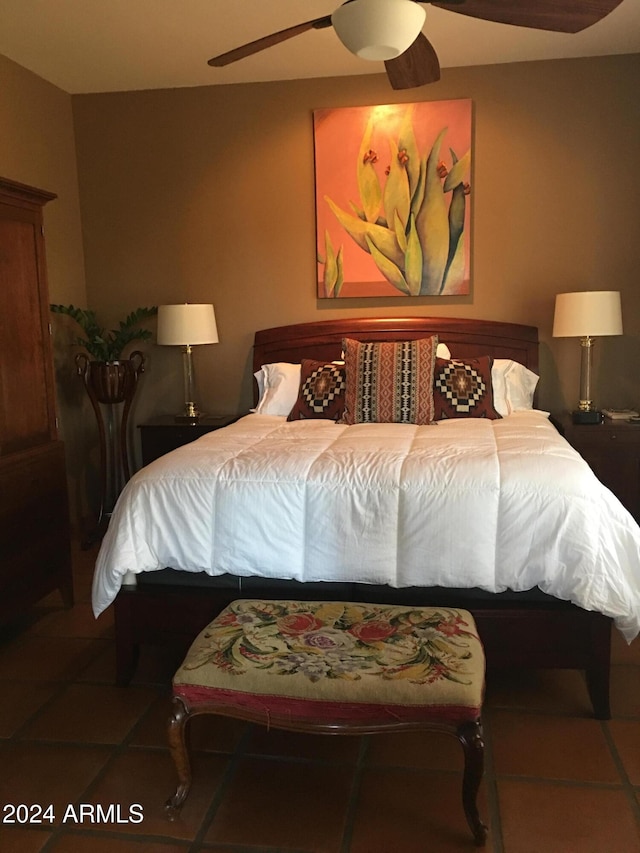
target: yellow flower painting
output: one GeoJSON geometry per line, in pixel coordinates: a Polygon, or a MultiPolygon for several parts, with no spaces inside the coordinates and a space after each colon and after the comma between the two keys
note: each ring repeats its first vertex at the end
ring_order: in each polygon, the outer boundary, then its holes
{"type": "Polygon", "coordinates": [[[467,99],[460,100],[316,110],[314,118],[318,280],[318,298],[406,296],[456,296],[470,293],[471,162],[472,102],[467,99]]]}

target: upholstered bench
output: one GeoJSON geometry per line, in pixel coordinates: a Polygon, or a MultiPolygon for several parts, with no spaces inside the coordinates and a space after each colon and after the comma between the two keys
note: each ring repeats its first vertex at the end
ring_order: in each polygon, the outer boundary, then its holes
{"type": "Polygon", "coordinates": [[[465,751],[461,801],[476,844],[484,844],[487,831],[479,816],[476,800],[483,773],[484,748],[480,718],[484,687],[484,656],[472,616],[468,611],[438,607],[415,607],[354,603],[250,600],[233,601],[198,635],[173,679],[173,709],[167,733],[178,776],[177,792],[166,803],[168,817],[174,819],[189,793],[191,776],[186,724],[196,714],[217,714],[243,719],[276,728],[326,734],[365,734],[423,729],[446,732],[457,737],[465,751]]]}

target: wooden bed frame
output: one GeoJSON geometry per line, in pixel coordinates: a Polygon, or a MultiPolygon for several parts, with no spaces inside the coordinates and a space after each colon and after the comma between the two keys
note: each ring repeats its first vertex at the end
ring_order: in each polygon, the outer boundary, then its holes
{"type": "MultiPolygon", "coordinates": [[[[219,579],[203,578],[216,586],[195,586],[193,577],[173,570],[139,575],[137,586],[123,586],[115,602],[117,683],[127,685],[135,670],[139,646],[144,643],[173,644],[182,654],[199,631],[229,602],[239,597],[358,600],[397,603],[436,604],[465,607],[474,614],[484,644],[489,668],[566,668],[583,670],[596,718],[610,718],[609,693],[611,619],[533,590],[527,593],[490,594],[482,591],[423,588],[398,589],[360,584],[309,584],[244,577],[240,586],[237,579],[226,575],[219,579]]],[[[331,360],[340,358],[343,337],[372,341],[413,339],[435,334],[459,358],[481,355],[514,359],[536,372],[538,368],[538,336],[536,327],[479,320],[419,317],[341,319],[278,327],[255,333],[253,365],[257,371],[262,364],[280,361],[298,363],[303,357],[331,360]]]]}

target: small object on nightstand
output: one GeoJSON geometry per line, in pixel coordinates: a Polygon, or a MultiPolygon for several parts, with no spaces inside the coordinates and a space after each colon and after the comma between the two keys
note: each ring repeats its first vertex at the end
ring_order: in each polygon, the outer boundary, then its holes
{"type": "Polygon", "coordinates": [[[605,417],[614,420],[627,420],[640,417],[640,413],[635,410],[627,408],[618,409],[610,408],[606,408],[601,411],[605,417]]]}
{"type": "Polygon", "coordinates": [[[603,413],[596,410],[585,411],[577,410],[572,413],[572,419],[574,424],[579,424],[583,425],[588,424],[598,424],[602,422],[603,418],[603,413]]]}

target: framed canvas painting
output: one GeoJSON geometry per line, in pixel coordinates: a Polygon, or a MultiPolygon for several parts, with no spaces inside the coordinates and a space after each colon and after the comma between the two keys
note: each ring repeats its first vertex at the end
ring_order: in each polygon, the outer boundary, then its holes
{"type": "Polygon", "coordinates": [[[472,102],[467,99],[445,101],[315,110],[314,115],[316,226],[319,298],[466,295],[470,290],[471,168],[472,102]]]}

